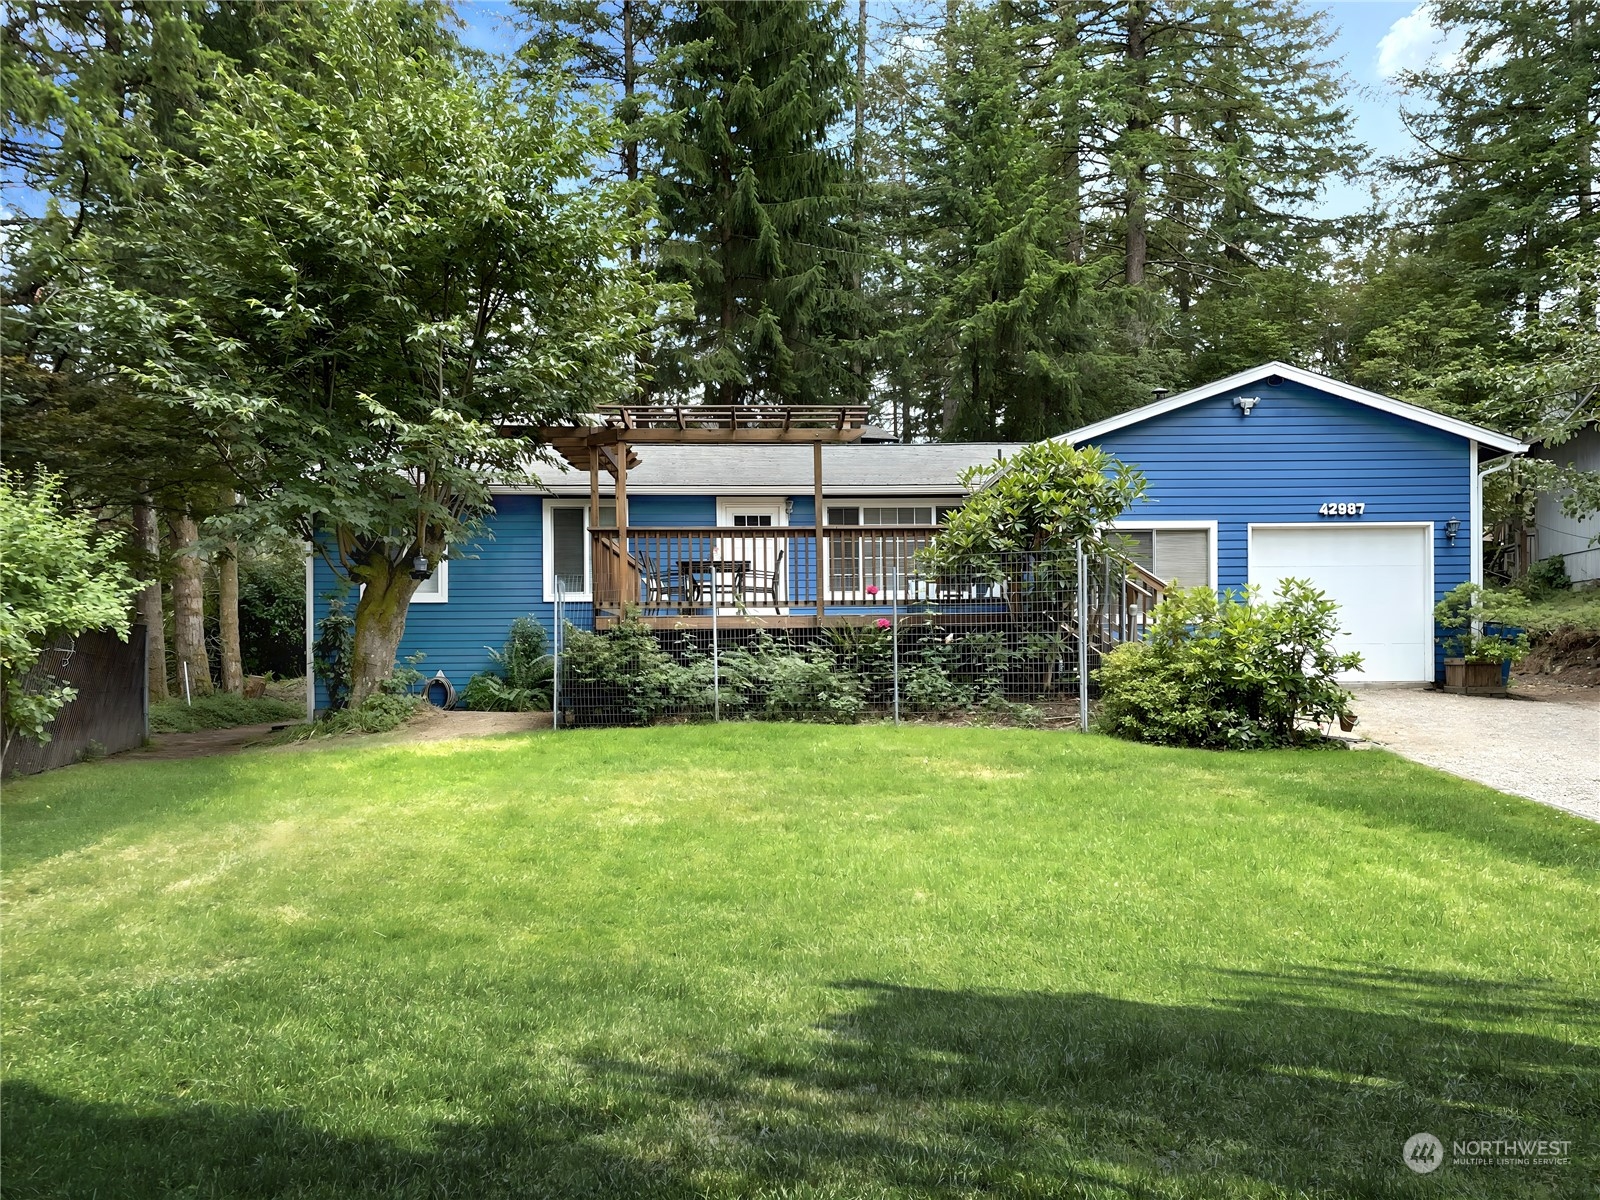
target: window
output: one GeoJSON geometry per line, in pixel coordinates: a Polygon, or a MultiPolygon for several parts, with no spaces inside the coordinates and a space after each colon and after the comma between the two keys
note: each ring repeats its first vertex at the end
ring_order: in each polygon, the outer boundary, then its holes
{"type": "Polygon", "coordinates": [[[413,595],[411,603],[446,603],[448,595],[448,560],[442,559],[428,579],[421,581],[413,595]]]}
{"type": "Polygon", "coordinates": [[[866,596],[866,587],[873,586],[885,595],[890,584],[913,573],[911,557],[927,545],[932,535],[921,531],[897,532],[905,527],[928,527],[942,522],[945,516],[960,506],[958,502],[925,501],[902,504],[875,502],[850,503],[826,506],[825,525],[837,531],[827,535],[826,544],[829,588],[838,597],[866,596]],[[897,531],[872,533],[873,528],[897,531]]]}
{"type": "Polygon", "coordinates": [[[885,506],[881,505],[854,505],[830,506],[826,508],[826,524],[841,526],[926,526],[941,523],[946,515],[956,509],[958,504],[933,504],[885,506]]]}
{"type": "MultiPolygon", "coordinates": [[[[547,501],[544,507],[544,594],[546,600],[556,600],[558,580],[563,594],[567,599],[589,599],[591,592],[591,547],[589,535],[589,507],[587,502],[577,501],[569,502],[547,501]]],[[[616,528],[616,508],[614,502],[600,505],[600,528],[616,528]]]]}
{"type": "Polygon", "coordinates": [[[1212,541],[1215,531],[1210,527],[1162,527],[1140,528],[1119,526],[1115,530],[1122,540],[1122,549],[1128,558],[1173,587],[1211,586],[1215,583],[1212,577],[1212,541]]]}

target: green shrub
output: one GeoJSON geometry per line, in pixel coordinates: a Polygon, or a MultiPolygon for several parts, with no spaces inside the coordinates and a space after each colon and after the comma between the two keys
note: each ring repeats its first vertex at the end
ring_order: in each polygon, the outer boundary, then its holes
{"type": "Polygon", "coordinates": [[[506,641],[501,651],[491,653],[504,678],[512,687],[534,693],[543,691],[547,698],[552,675],[552,664],[549,651],[549,639],[542,625],[533,616],[521,616],[513,621],[506,641]]]}
{"type": "Polygon", "coordinates": [[[1439,630],[1438,641],[1447,657],[1458,657],[1473,663],[1519,662],[1530,650],[1528,638],[1521,628],[1531,606],[1520,595],[1510,592],[1492,593],[1475,584],[1463,583],[1454,588],[1435,606],[1434,617],[1439,630]]]}
{"type": "Polygon", "coordinates": [[[62,480],[48,474],[30,484],[0,469],[0,727],[6,747],[17,733],[44,744],[50,738],[48,727],[60,709],[76,696],[76,689],[37,669],[46,646],[65,644],[90,629],[110,628],[125,642],[129,635],[128,603],[140,587],[116,556],[121,539],[101,534],[93,513],[71,513],[61,494],[62,480]]]}
{"type": "Polygon", "coordinates": [[[753,645],[722,653],[723,707],[760,719],[852,723],[859,719],[868,706],[866,680],[841,663],[825,646],[813,646],[803,653],[784,648],[765,633],[753,645]]]}
{"type": "Polygon", "coordinates": [[[563,633],[562,670],[563,721],[572,724],[646,724],[691,707],[711,711],[710,674],[676,662],[661,646],[653,631],[631,610],[613,627],[604,633],[593,633],[568,625],[563,633]]]}
{"type": "Polygon", "coordinates": [[[1516,591],[1526,598],[1535,601],[1544,599],[1556,593],[1570,591],[1574,583],[1565,571],[1565,556],[1557,555],[1537,561],[1514,585],[1516,591]]]}
{"type": "Polygon", "coordinates": [[[501,650],[488,649],[496,669],[475,674],[458,695],[458,705],[474,711],[546,711],[551,707],[554,681],[554,662],[549,652],[548,636],[535,618],[524,616],[514,620],[501,650]]]}
{"type": "MultiPolygon", "coordinates": [[[[541,707],[537,699],[527,690],[516,687],[494,672],[480,672],[473,675],[465,687],[458,693],[457,702],[460,707],[477,712],[514,712],[533,711],[541,707]]],[[[548,697],[544,697],[543,708],[549,708],[548,697]]]]}
{"type": "Polygon", "coordinates": [[[253,699],[226,693],[215,693],[207,696],[195,696],[192,705],[179,698],[151,704],[149,710],[149,728],[152,733],[183,733],[229,728],[245,725],[303,719],[305,706],[268,697],[253,699]]]}
{"type": "Polygon", "coordinates": [[[971,706],[974,700],[973,690],[951,678],[944,667],[931,664],[922,664],[902,673],[903,697],[907,707],[912,712],[929,714],[948,713],[971,706]]]}
{"type": "Polygon", "coordinates": [[[1582,590],[1558,591],[1529,604],[1527,611],[1519,616],[1518,622],[1532,638],[1536,639],[1560,631],[1573,631],[1600,636],[1600,587],[1582,590]]]}
{"type": "Polygon", "coordinates": [[[335,593],[327,595],[328,611],[317,624],[317,636],[313,644],[313,664],[316,678],[323,683],[327,697],[327,709],[331,712],[343,709],[349,699],[354,648],[354,618],[346,612],[344,593],[335,593]]]}
{"type": "Polygon", "coordinates": [[[424,703],[419,697],[381,692],[369,696],[359,705],[338,710],[296,732],[296,740],[347,734],[376,734],[389,732],[401,726],[418,712],[424,703]]]}
{"type": "Polygon", "coordinates": [[[1350,694],[1335,681],[1336,673],[1360,668],[1360,655],[1335,653],[1330,642],[1338,631],[1337,605],[1305,582],[1285,579],[1274,601],[1263,602],[1253,588],[1242,597],[1231,593],[1221,598],[1209,587],[1171,592],[1155,610],[1144,641],[1123,645],[1107,655],[1097,675],[1103,693],[1099,728],[1116,736],[1159,744],[1216,748],[1247,748],[1289,745],[1321,739],[1298,728],[1301,721],[1330,722],[1348,710],[1350,694]]]}

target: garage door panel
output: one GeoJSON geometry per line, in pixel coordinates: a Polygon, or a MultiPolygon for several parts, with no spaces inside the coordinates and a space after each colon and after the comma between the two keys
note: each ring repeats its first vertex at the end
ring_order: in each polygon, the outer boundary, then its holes
{"type": "Polygon", "coordinates": [[[1370,527],[1352,526],[1285,527],[1255,526],[1251,532],[1249,580],[1270,595],[1284,578],[1303,578],[1339,604],[1340,633],[1333,644],[1342,652],[1355,651],[1363,655],[1364,669],[1347,677],[1354,680],[1389,681],[1427,680],[1432,678],[1433,636],[1429,529],[1421,527],[1370,527]]]}

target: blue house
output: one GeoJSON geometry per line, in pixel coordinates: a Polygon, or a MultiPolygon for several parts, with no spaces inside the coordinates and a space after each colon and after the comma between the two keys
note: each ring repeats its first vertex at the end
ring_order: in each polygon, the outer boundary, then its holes
{"type": "MultiPolygon", "coordinates": [[[[537,467],[538,484],[494,487],[494,509],[478,542],[451,549],[449,558],[419,588],[409,609],[400,655],[424,654],[423,673],[442,672],[457,687],[491,665],[490,648],[499,649],[513,620],[530,613],[553,632],[560,617],[578,628],[604,627],[620,616],[625,596],[653,623],[692,628],[757,619],[766,626],[812,625],[818,612],[816,495],[823,493],[822,608],[828,616],[873,611],[904,572],[911,556],[931,539],[945,513],[965,502],[961,473],[1018,449],[1007,443],[909,444],[867,440],[821,447],[820,490],[812,444],[646,445],[625,473],[629,579],[617,578],[617,482],[602,473],[598,496],[592,474],[564,464],[537,467]]],[[[319,555],[308,558],[308,646],[336,583],[333,570],[319,555]]],[[[319,707],[326,699],[319,687],[308,702],[319,707]]]]}
{"type": "Polygon", "coordinates": [[[1281,363],[1272,362],[1062,435],[1065,442],[1096,445],[1145,471],[1148,497],[1116,524],[1136,540],[1136,557],[1168,583],[1231,588],[1257,584],[1269,593],[1287,576],[1308,580],[1340,604],[1345,631],[1338,648],[1363,654],[1362,681],[1433,681],[1439,676],[1432,609],[1437,600],[1462,581],[1481,582],[1482,480],[1491,460],[1529,448],[1511,437],[1281,363]]]}
{"type": "MultiPolygon", "coordinates": [[[[459,547],[419,589],[407,618],[401,656],[423,652],[425,674],[441,671],[458,686],[487,666],[514,618],[531,613],[552,630],[558,613],[578,627],[605,626],[628,597],[650,618],[682,627],[756,614],[764,623],[811,623],[818,615],[858,612],[900,584],[904,562],[934,535],[942,515],[964,501],[961,472],[1017,449],[1005,443],[891,445],[865,441],[832,445],[650,445],[625,472],[627,557],[617,545],[617,482],[566,465],[541,469],[538,485],[495,488],[495,509],[478,544],[459,547]],[[819,547],[815,520],[819,493],[824,513],[819,547]]],[[[1341,646],[1364,654],[1363,681],[1430,681],[1437,677],[1432,606],[1463,581],[1481,582],[1482,478],[1492,459],[1528,449],[1518,440],[1275,361],[1063,435],[1065,442],[1100,446],[1146,473],[1148,498],[1118,522],[1136,562],[1172,586],[1273,587],[1286,576],[1308,579],[1340,603],[1346,630],[1341,646]]],[[[330,567],[315,557],[308,562],[308,641],[335,581],[330,567]]]]}

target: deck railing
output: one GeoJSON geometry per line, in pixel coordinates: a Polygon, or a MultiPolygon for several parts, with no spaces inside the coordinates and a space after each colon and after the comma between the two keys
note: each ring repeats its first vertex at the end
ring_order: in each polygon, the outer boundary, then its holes
{"type": "MultiPolygon", "coordinates": [[[[949,579],[927,575],[915,558],[939,532],[936,526],[825,526],[820,547],[813,526],[630,527],[626,555],[613,528],[592,531],[593,598],[597,618],[617,617],[633,606],[648,620],[706,618],[716,615],[755,618],[869,615],[895,604],[905,611],[935,607],[946,613],[999,611],[1018,606],[1017,580],[989,580],[969,575],[949,579]]],[[[1164,582],[1134,563],[1108,556],[1089,560],[1089,631],[1101,646],[1138,638],[1165,589],[1164,582]]]]}
{"type": "Polygon", "coordinates": [[[593,530],[594,597],[598,612],[619,613],[624,605],[637,605],[644,616],[709,614],[713,608],[761,614],[816,615],[819,596],[824,612],[833,608],[889,603],[892,589],[902,601],[925,595],[927,588],[914,583],[914,555],[929,544],[938,527],[825,527],[819,554],[816,529],[810,526],[742,526],[734,527],[629,528],[627,556],[622,555],[616,530],[593,530]]]}

